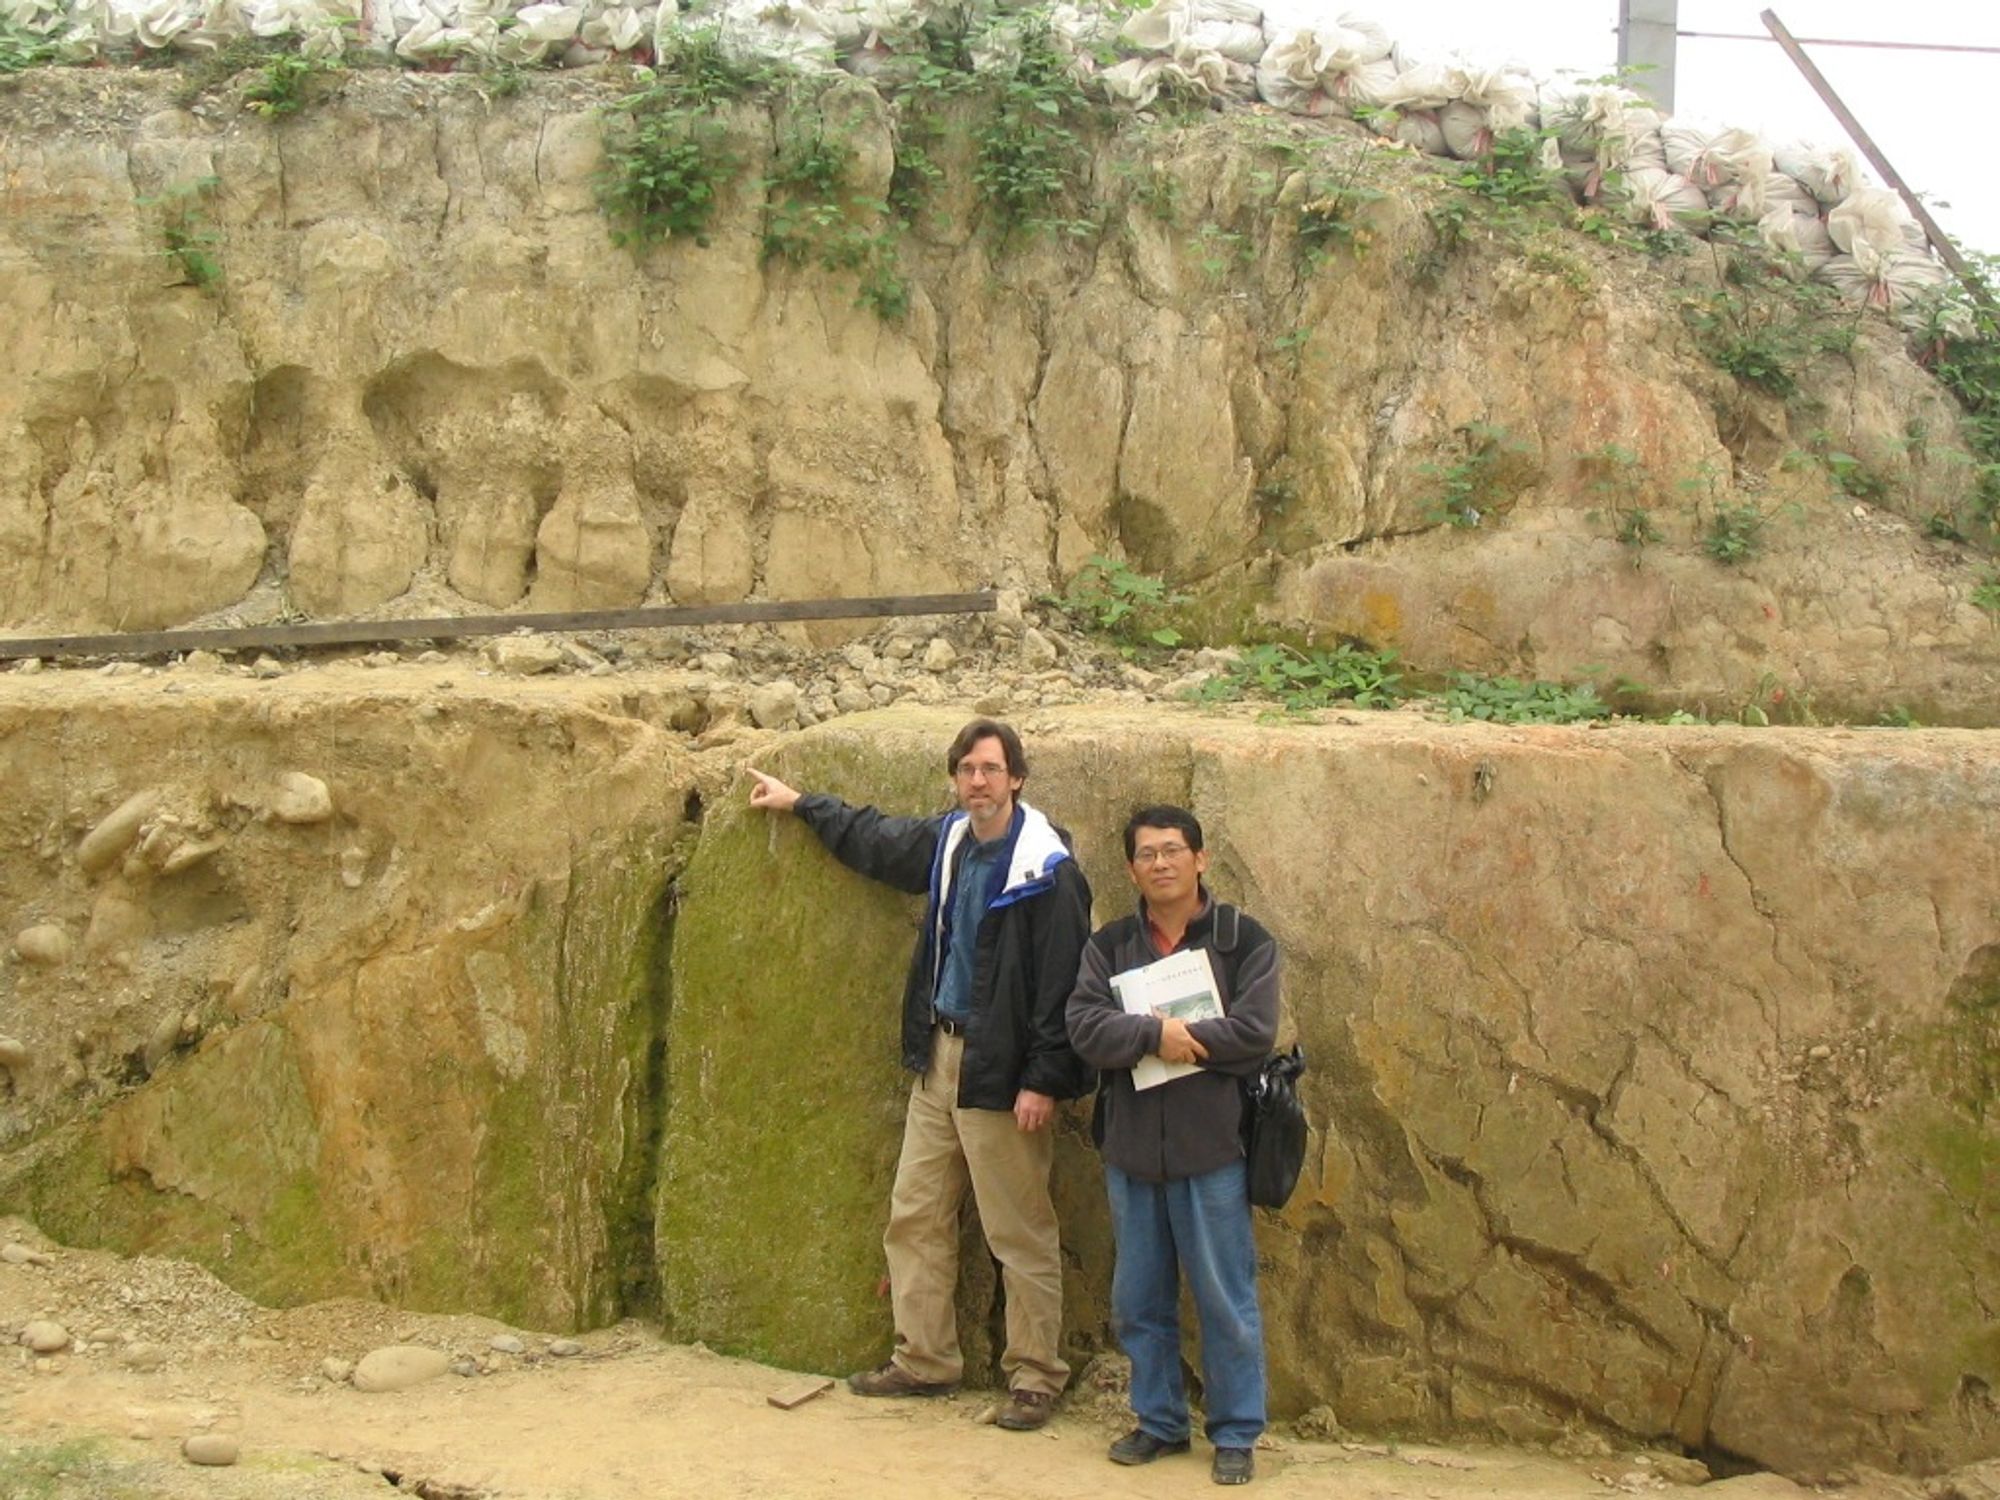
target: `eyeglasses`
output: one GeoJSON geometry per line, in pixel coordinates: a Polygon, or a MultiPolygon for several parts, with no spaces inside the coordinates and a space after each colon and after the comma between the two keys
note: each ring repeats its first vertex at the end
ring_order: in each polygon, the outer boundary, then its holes
{"type": "Polygon", "coordinates": [[[953,774],[958,779],[967,781],[984,780],[990,781],[1008,777],[1009,769],[1005,764],[991,763],[976,764],[961,762],[956,768],[953,774]]]}
{"type": "Polygon", "coordinates": [[[1159,862],[1177,859],[1190,852],[1190,846],[1182,843],[1169,843],[1139,849],[1133,854],[1132,864],[1142,867],[1148,867],[1159,862]]]}

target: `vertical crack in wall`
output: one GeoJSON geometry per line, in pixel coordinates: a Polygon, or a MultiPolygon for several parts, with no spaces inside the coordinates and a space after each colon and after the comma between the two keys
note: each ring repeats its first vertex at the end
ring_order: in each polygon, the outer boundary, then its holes
{"type": "MultiPolygon", "coordinates": [[[[628,1190],[619,1197],[619,1220],[611,1228],[618,1315],[659,1319],[661,1308],[656,1241],[656,1202],[668,1107],[668,1060],[673,1002],[672,955],[680,894],[680,873],[677,869],[662,886],[644,935],[643,980],[634,1002],[643,1012],[645,1044],[634,1086],[637,1090],[628,1160],[628,1190]]],[[[690,794],[690,816],[699,818],[699,798],[690,794]]]]}

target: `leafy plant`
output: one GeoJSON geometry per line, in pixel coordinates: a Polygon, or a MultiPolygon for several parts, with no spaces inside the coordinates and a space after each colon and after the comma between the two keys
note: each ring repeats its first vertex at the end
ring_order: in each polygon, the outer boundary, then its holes
{"type": "Polygon", "coordinates": [[[1214,676],[1194,695],[1198,701],[1230,701],[1250,697],[1274,700],[1288,712],[1306,712],[1346,701],[1363,708],[1388,708],[1402,698],[1401,675],[1393,669],[1397,655],[1392,651],[1377,652],[1344,643],[1327,650],[1297,648],[1280,643],[1266,643],[1246,648],[1232,667],[1214,676]]]}
{"type": "Polygon", "coordinates": [[[908,308],[908,286],[900,272],[895,231],[881,222],[888,217],[889,203],[852,193],[847,184],[855,154],[844,133],[834,130],[816,109],[791,116],[763,185],[766,195],[763,230],[763,255],[858,275],[857,301],[886,319],[900,317],[908,308]]]}
{"type": "Polygon", "coordinates": [[[1357,142],[1343,153],[1341,162],[1331,171],[1317,174],[1308,182],[1304,200],[1299,204],[1296,228],[1296,244],[1301,265],[1310,272],[1318,269],[1339,252],[1365,250],[1372,237],[1363,217],[1371,206],[1386,197],[1378,182],[1380,155],[1365,144],[1357,142]]]}
{"type": "Polygon", "coordinates": [[[1435,483],[1424,517],[1431,524],[1444,523],[1463,529],[1476,528],[1487,518],[1500,498],[1498,484],[1503,457],[1511,450],[1504,427],[1475,422],[1460,430],[1459,436],[1467,451],[1451,464],[1427,463],[1418,468],[1419,474],[1435,483]]]}
{"type": "Polygon", "coordinates": [[[211,175],[168,186],[159,194],[137,200],[140,207],[160,210],[161,253],[180,272],[180,283],[207,291],[219,284],[223,273],[217,253],[222,234],[209,222],[203,207],[204,200],[219,186],[219,179],[211,175]]]}
{"type": "Polygon", "coordinates": [[[272,56],[243,90],[244,107],[267,119],[283,117],[297,113],[309,102],[308,87],[311,78],[333,70],[333,64],[293,51],[272,56]]]}
{"type": "Polygon", "coordinates": [[[0,18],[0,75],[18,72],[55,61],[59,50],[48,38],[10,19],[0,18]]]}
{"type": "Polygon", "coordinates": [[[1172,648],[1180,643],[1181,635],[1161,619],[1162,611],[1189,601],[1190,596],[1170,589],[1161,578],[1135,572],[1126,563],[1101,555],[1092,555],[1077,573],[1061,596],[1048,596],[1046,601],[1064,613],[1074,624],[1135,644],[1150,644],[1172,648]]]}
{"type": "Polygon", "coordinates": [[[1470,674],[1455,674],[1438,700],[1451,719],[1517,724],[1538,723],[1569,723],[1612,718],[1614,709],[1602,699],[1594,683],[1571,685],[1544,681],[1523,681],[1509,677],[1488,678],[1470,674]]]}
{"type": "Polygon", "coordinates": [[[1071,70],[1070,61],[1056,45],[1047,15],[1030,11],[1017,18],[1019,58],[1011,73],[992,85],[988,114],[973,131],[975,157],[972,176],[986,203],[995,235],[1002,241],[1051,229],[1076,234],[1089,228],[1088,221],[1060,218],[1054,210],[1081,178],[1085,148],[1075,122],[1089,111],[1091,103],[1071,70]]]}
{"type": "Polygon", "coordinates": [[[1848,352],[1856,336],[1858,313],[1845,312],[1836,293],[1822,284],[1794,282],[1787,266],[1753,239],[1719,221],[1711,230],[1710,251],[1718,270],[1719,287],[1683,302],[1682,314],[1702,354],[1746,384],[1786,400],[1798,393],[1798,373],[1819,354],[1848,352]]]}
{"type": "Polygon", "coordinates": [[[715,29],[697,28],[679,32],[653,70],[639,70],[644,86],[606,105],[605,162],[596,181],[599,203],[614,221],[613,242],[642,250],[679,234],[700,244],[721,192],[742,169],[743,160],[716,114],[718,107],[774,79],[771,68],[741,65],[724,52],[715,29]]]}
{"type": "Polygon", "coordinates": [[[2000,528],[2000,257],[1960,249],[1968,266],[1969,286],[1956,280],[1947,283],[1927,305],[1917,337],[1920,358],[1957,399],[1964,413],[1959,429],[1974,457],[1971,512],[1964,525],[1984,530],[1989,543],[2000,528]]]}
{"type": "Polygon", "coordinates": [[[1971,592],[1970,599],[1975,606],[1989,613],[2000,615],[2000,572],[1988,570],[1971,592]]]}
{"type": "Polygon", "coordinates": [[[1702,542],[1703,550],[1718,563],[1734,566],[1755,557],[1762,550],[1764,530],[1770,517],[1752,502],[1722,502],[1715,506],[1702,542]]]}

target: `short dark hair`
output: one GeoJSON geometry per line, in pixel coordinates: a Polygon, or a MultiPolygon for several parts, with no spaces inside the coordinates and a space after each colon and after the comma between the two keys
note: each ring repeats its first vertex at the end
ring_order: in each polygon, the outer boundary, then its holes
{"type": "Polygon", "coordinates": [[[1008,723],[988,718],[980,718],[967,723],[955,736],[947,752],[947,772],[954,776],[960,762],[980,740],[997,737],[1003,748],[1010,777],[1024,780],[1028,774],[1028,763],[1020,736],[1008,723]]]}
{"type": "Polygon", "coordinates": [[[1190,850],[1198,852],[1204,848],[1202,828],[1197,818],[1185,808],[1169,804],[1156,804],[1135,809],[1127,820],[1123,835],[1125,854],[1129,864],[1136,854],[1136,834],[1139,829],[1148,828],[1178,831],[1183,835],[1190,850]]]}

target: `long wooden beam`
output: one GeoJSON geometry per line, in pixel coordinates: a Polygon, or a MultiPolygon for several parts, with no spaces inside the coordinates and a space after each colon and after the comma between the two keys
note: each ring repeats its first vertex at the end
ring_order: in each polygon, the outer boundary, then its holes
{"type": "Polygon", "coordinates": [[[989,613],[997,606],[991,591],[972,593],[844,598],[797,601],[755,601],[701,606],[320,623],[278,626],[65,635],[0,640],[0,660],[29,658],[151,656],[197,650],[261,650],[456,639],[523,632],[610,631],[816,620],[989,613]]]}
{"type": "Polygon", "coordinates": [[[1934,249],[1974,299],[1989,308],[1993,306],[1991,295],[1921,200],[1905,183],[1880,149],[1772,9],[1761,12],[1759,18],[1886,183],[1899,194],[1925,232],[1934,249]]]}

